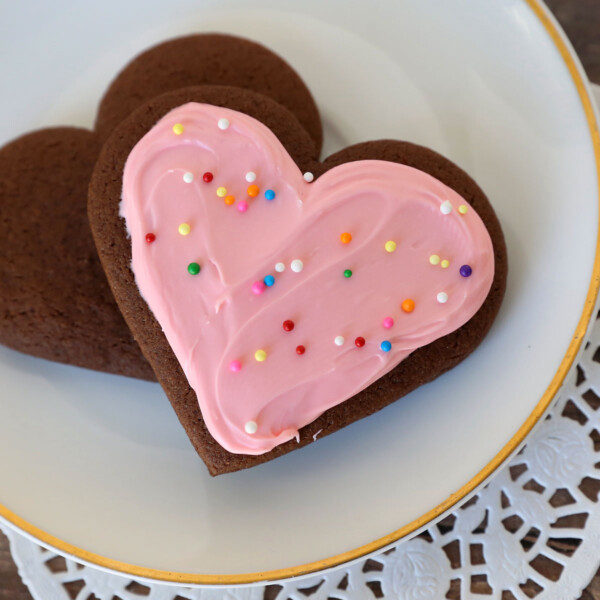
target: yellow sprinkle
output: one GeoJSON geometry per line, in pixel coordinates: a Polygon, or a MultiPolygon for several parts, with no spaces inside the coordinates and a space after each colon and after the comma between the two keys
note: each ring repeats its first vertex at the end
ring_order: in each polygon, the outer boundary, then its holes
{"type": "Polygon", "coordinates": [[[445,259],[441,261],[441,267],[445,269],[446,268],[450,265],[450,262],[447,260],[445,259]]]}
{"type": "Polygon", "coordinates": [[[467,213],[468,209],[468,206],[463,204],[459,206],[458,211],[459,213],[463,215],[467,213]]]}
{"type": "Polygon", "coordinates": [[[186,236],[189,234],[191,229],[189,224],[185,223],[179,224],[178,231],[182,236],[186,236]]]}
{"type": "Polygon", "coordinates": [[[217,196],[221,197],[225,197],[227,194],[227,189],[224,187],[218,187],[216,191],[217,196]]]}
{"type": "Polygon", "coordinates": [[[235,200],[234,196],[230,195],[227,195],[224,200],[224,201],[226,205],[230,205],[234,204],[235,200]]]}
{"type": "Polygon", "coordinates": [[[255,357],[256,361],[261,362],[265,361],[267,356],[266,352],[264,350],[260,349],[255,352],[255,357]]]}
{"type": "Polygon", "coordinates": [[[395,251],[397,246],[396,242],[390,240],[385,243],[385,250],[389,253],[391,253],[395,251]]]}
{"type": "Polygon", "coordinates": [[[429,259],[430,264],[434,265],[438,265],[440,263],[440,259],[439,255],[435,254],[433,255],[431,255],[429,259]]]}
{"type": "Polygon", "coordinates": [[[172,129],[173,131],[176,135],[180,135],[183,133],[184,129],[183,125],[180,123],[176,123],[173,127],[172,129]]]}

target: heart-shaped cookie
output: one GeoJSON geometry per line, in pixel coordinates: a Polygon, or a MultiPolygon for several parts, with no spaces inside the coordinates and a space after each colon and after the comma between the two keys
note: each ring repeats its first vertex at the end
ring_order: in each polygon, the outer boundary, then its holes
{"type": "Polygon", "coordinates": [[[148,98],[183,85],[212,83],[234,85],[262,92],[288,106],[308,129],[320,149],[321,125],[317,110],[309,91],[294,70],[273,52],[256,43],[233,36],[218,34],[200,34],[169,41],[152,48],[133,60],[115,79],[101,101],[95,131],[65,127],[41,130],[21,137],[0,149],[0,281],[0,343],[36,356],[80,366],[147,379],[155,378],[121,316],[99,263],[87,221],[87,187],[102,141],[129,112],[148,98]]]}
{"type": "Polygon", "coordinates": [[[169,93],[133,114],[105,145],[90,185],[90,220],[103,262],[118,301],[199,453],[214,474],[257,464],[309,442],[375,410],[456,364],[475,347],[490,326],[503,294],[506,266],[502,235],[490,205],[475,184],[455,166],[429,150],[400,142],[386,141],[350,148],[320,166],[299,131],[287,130],[279,142],[275,133],[286,127],[280,107],[258,99],[253,104],[232,94],[226,110],[206,89],[169,93]]]}

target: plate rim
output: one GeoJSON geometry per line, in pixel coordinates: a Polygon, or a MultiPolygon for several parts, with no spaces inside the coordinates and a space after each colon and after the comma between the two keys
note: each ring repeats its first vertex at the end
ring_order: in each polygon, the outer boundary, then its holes
{"type": "MultiPolygon", "coordinates": [[[[497,454],[465,484],[439,504],[414,520],[386,535],[359,547],[324,559],[287,568],[251,573],[221,575],[190,573],[162,570],[131,564],[94,553],[69,543],[35,526],[0,503],[0,521],[31,539],[74,559],[100,569],[133,576],[143,580],[170,582],[181,585],[226,586],[263,583],[310,575],[364,558],[389,546],[435,522],[481,486],[516,452],[545,413],[571,368],[580,349],[593,314],[600,286],[600,221],[597,225],[597,236],[594,262],[590,282],[581,315],[571,340],[556,372],[541,398],[525,421],[497,454]]],[[[590,88],[585,74],[576,54],[563,30],[542,0],[522,0],[531,10],[553,42],[568,70],[582,105],[592,142],[598,187],[598,205],[600,208],[600,132],[590,88]]]]}

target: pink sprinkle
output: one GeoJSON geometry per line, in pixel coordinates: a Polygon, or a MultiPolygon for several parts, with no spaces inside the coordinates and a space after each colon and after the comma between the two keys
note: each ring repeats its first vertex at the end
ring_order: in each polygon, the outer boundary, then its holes
{"type": "Polygon", "coordinates": [[[393,318],[389,317],[386,317],[383,321],[383,326],[384,328],[389,329],[394,325],[394,321],[393,318]]]}
{"type": "Polygon", "coordinates": [[[238,372],[241,370],[242,366],[241,362],[238,360],[232,360],[234,361],[230,362],[229,367],[230,371],[234,372],[238,372]]]}
{"type": "Polygon", "coordinates": [[[248,208],[248,203],[245,201],[243,200],[238,203],[237,208],[239,212],[246,212],[248,208]]]}
{"type": "Polygon", "coordinates": [[[264,281],[257,281],[252,284],[252,292],[257,295],[259,295],[263,293],[267,287],[264,281]]]}

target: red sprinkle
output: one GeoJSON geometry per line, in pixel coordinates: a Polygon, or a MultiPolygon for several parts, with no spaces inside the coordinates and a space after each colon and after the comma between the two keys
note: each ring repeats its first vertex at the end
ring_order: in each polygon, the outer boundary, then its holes
{"type": "Polygon", "coordinates": [[[293,330],[294,328],[294,322],[290,320],[285,320],[283,323],[283,329],[287,332],[289,332],[293,330]]]}
{"type": "Polygon", "coordinates": [[[298,345],[296,348],[296,353],[299,355],[301,355],[305,353],[305,347],[302,345],[298,345]]]}
{"type": "Polygon", "coordinates": [[[210,172],[206,172],[203,174],[203,178],[204,182],[208,183],[212,181],[213,179],[213,174],[210,172]]]}
{"type": "Polygon", "coordinates": [[[365,344],[365,339],[362,337],[358,337],[355,339],[355,343],[356,347],[363,347],[365,344]]]}
{"type": "Polygon", "coordinates": [[[147,243],[151,243],[155,241],[156,237],[154,233],[147,233],[145,237],[147,243]]]}

